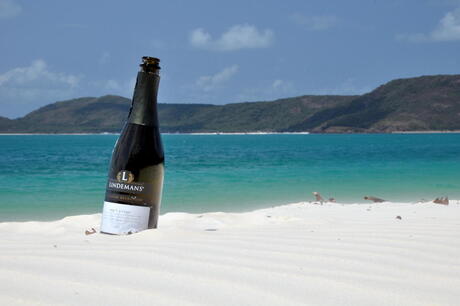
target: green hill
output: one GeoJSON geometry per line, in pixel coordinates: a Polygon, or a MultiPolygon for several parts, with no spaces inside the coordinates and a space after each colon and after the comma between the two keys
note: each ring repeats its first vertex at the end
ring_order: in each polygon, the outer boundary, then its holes
{"type": "Polygon", "coordinates": [[[340,104],[351,100],[355,96],[302,96],[300,97],[282,99],[270,102],[252,102],[229,104],[221,106],[211,105],[203,106],[198,110],[198,105],[191,106],[192,110],[188,111],[184,105],[176,105],[160,104],[159,109],[159,116],[162,129],[169,132],[220,132],[283,131],[289,129],[291,125],[299,123],[308,118],[320,110],[336,106],[340,104]],[[179,118],[173,118],[163,115],[167,106],[171,107],[170,111],[179,114],[184,114],[179,118]]]}
{"type": "Polygon", "coordinates": [[[317,132],[378,132],[440,130],[460,130],[460,75],[439,75],[437,76],[426,76],[414,78],[394,80],[367,94],[361,96],[337,107],[320,111],[297,126],[293,126],[290,130],[311,130],[317,132]]]}
{"type": "MultiPolygon", "coordinates": [[[[198,104],[158,104],[160,125],[162,132],[239,132],[262,131],[279,131],[288,129],[291,125],[299,123],[312,115],[319,110],[334,106],[350,100],[354,96],[304,96],[293,98],[283,99],[271,102],[251,102],[222,105],[198,104]]],[[[119,96],[104,96],[98,98],[90,97],[58,102],[45,106],[21,118],[7,121],[2,127],[0,120],[0,132],[48,133],[119,132],[128,113],[130,105],[130,100],[119,96]]]]}
{"type": "MultiPolygon", "coordinates": [[[[257,131],[274,132],[303,131],[329,133],[340,132],[378,132],[440,130],[460,130],[460,75],[438,75],[394,80],[381,86],[369,93],[359,96],[304,96],[282,99],[274,101],[238,103],[222,105],[200,104],[159,104],[159,118],[162,132],[252,132],[257,131]]],[[[88,97],[53,103],[32,112],[21,118],[12,120],[0,116],[0,132],[7,133],[23,132],[28,133],[40,133],[119,132],[127,115],[130,105],[130,100],[119,96],[105,96],[97,98],[88,97]]]]}
{"type": "Polygon", "coordinates": [[[13,120],[9,119],[10,118],[2,117],[0,115],[0,131],[7,131],[7,129],[11,127],[12,123],[13,120]]]}

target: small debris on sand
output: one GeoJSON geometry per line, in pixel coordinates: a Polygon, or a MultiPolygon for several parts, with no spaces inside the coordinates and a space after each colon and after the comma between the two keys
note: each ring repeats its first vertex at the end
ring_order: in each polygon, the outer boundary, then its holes
{"type": "Polygon", "coordinates": [[[86,229],[88,230],[85,230],[85,235],[89,235],[97,233],[95,232],[97,231],[93,228],[89,229],[91,230],[86,229]]]}
{"type": "Polygon", "coordinates": [[[313,194],[315,197],[316,201],[320,202],[321,204],[322,205],[324,201],[323,197],[317,192],[313,192],[313,194]]]}
{"type": "Polygon", "coordinates": [[[364,199],[367,200],[373,201],[375,203],[379,203],[386,202],[386,200],[379,198],[371,196],[364,196],[364,199]]]}
{"type": "Polygon", "coordinates": [[[439,198],[435,198],[437,199],[433,200],[433,203],[445,205],[449,205],[449,201],[448,197],[441,197],[439,198]]]}
{"type": "Polygon", "coordinates": [[[402,220],[402,217],[400,216],[396,216],[396,219],[402,220]]]}

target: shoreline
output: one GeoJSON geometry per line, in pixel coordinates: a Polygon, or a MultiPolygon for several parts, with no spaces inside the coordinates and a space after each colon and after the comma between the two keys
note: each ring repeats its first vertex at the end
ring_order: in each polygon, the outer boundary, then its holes
{"type": "MultiPolygon", "coordinates": [[[[198,132],[196,133],[160,133],[163,135],[307,135],[312,133],[306,132],[236,132],[232,133],[220,132],[198,132]]],[[[8,136],[13,135],[11,136],[44,135],[118,135],[121,133],[115,133],[104,132],[100,133],[0,133],[0,136],[8,136]]]]}
{"type": "MultiPolygon", "coordinates": [[[[449,199],[449,205],[435,204],[433,200],[427,201],[422,201],[422,200],[411,202],[387,201],[379,203],[367,202],[332,202],[326,201],[322,204],[317,201],[308,201],[289,203],[282,204],[273,206],[269,206],[255,209],[251,209],[239,211],[223,211],[215,210],[198,212],[176,211],[171,211],[160,214],[159,219],[166,215],[171,214],[194,215],[217,214],[244,214],[255,213],[269,209],[278,209],[294,205],[300,205],[327,206],[335,206],[339,207],[358,206],[379,205],[383,206],[388,205],[400,205],[404,206],[421,205],[430,205],[432,204],[438,206],[460,206],[460,199],[449,199]]],[[[49,220],[39,220],[35,219],[27,220],[12,220],[0,221],[0,225],[7,223],[26,223],[30,222],[47,223],[59,222],[65,219],[73,218],[101,216],[102,208],[101,206],[101,212],[86,214],[78,214],[65,216],[49,220]]]]}
{"type": "MultiPolygon", "coordinates": [[[[170,132],[160,133],[163,135],[357,135],[380,134],[460,134],[460,130],[449,131],[447,130],[441,131],[432,130],[428,131],[398,131],[383,133],[385,132],[379,133],[321,133],[299,132],[207,132],[185,133],[168,133],[170,132]]],[[[0,136],[18,136],[41,135],[74,135],[78,136],[85,135],[119,135],[119,132],[116,133],[102,132],[100,133],[0,133],[0,136]]]]}
{"type": "Polygon", "coordinates": [[[451,130],[453,131],[447,130],[438,131],[434,130],[429,130],[431,131],[399,131],[391,132],[391,134],[443,134],[447,133],[448,134],[450,133],[455,134],[460,133],[460,130],[451,130]]]}

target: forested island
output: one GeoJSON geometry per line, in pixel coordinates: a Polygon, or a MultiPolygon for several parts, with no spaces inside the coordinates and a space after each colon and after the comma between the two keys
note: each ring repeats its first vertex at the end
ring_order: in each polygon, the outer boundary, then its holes
{"type": "MultiPolygon", "coordinates": [[[[159,117],[162,132],[170,133],[235,132],[299,132],[322,133],[387,133],[403,131],[447,131],[460,130],[460,75],[435,75],[393,80],[368,93],[358,96],[318,95],[310,95],[281,99],[272,101],[233,103],[224,105],[202,104],[181,104],[159,103],[159,117]]],[[[119,132],[130,108],[130,99],[119,96],[108,95],[100,97],[87,97],[53,103],[40,108],[21,118],[15,119],[0,117],[0,133],[90,133],[119,132]]]]}

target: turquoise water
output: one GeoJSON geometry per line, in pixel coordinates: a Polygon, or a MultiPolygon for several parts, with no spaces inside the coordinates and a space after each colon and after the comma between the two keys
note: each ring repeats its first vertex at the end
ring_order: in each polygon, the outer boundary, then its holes
{"type": "MultiPolygon", "coordinates": [[[[318,191],[327,197],[334,197],[341,202],[362,202],[363,195],[372,195],[395,201],[414,201],[446,195],[456,199],[460,199],[460,134],[433,134],[387,135],[163,135],[166,158],[166,171],[162,213],[173,211],[197,212],[214,211],[243,211],[300,201],[313,200],[312,191],[318,191]]],[[[105,188],[107,168],[117,135],[5,135],[0,137],[0,221],[13,220],[51,220],[70,215],[96,213],[101,211],[105,188]]]]}

